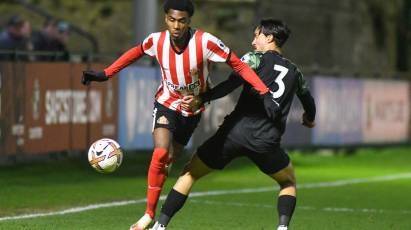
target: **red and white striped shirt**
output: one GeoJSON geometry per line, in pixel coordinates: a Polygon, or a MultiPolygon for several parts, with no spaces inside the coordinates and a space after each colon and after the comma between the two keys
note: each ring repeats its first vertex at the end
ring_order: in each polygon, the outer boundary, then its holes
{"type": "MultiPolygon", "coordinates": [[[[105,74],[110,77],[145,54],[157,59],[162,72],[162,82],[156,94],[156,101],[170,109],[180,112],[184,116],[191,116],[199,113],[205,109],[203,106],[196,111],[186,111],[181,109],[181,101],[184,96],[190,94],[197,95],[207,90],[208,75],[209,75],[208,67],[210,62],[226,62],[230,55],[230,49],[225,46],[223,42],[214,36],[206,32],[199,30],[191,30],[193,33],[185,49],[180,52],[175,51],[172,45],[169,32],[167,30],[162,32],[152,33],[144,40],[142,44],[131,49],[125,53],[111,65],[104,70],[105,74]]],[[[261,93],[265,93],[269,90],[258,77],[247,65],[242,63],[233,53],[228,64],[261,93]]]]}
{"type": "Polygon", "coordinates": [[[160,66],[162,73],[162,83],[159,88],[156,97],[157,102],[173,110],[179,111],[185,116],[190,116],[204,110],[204,106],[195,112],[181,110],[180,104],[183,96],[189,94],[197,95],[207,89],[207,83],[209,72],[208,67],[210,62],[226,62],[230,52],[230,49],[224,45],[221,41],[214,36],[200,30],[196,30],[190,39],[186,48],[180,52],[176,52],[171,43],[170,35],[168,31],[154,33],[148,36],[143,42],[142,47],[145,54],[156,58],[160,66]]]}

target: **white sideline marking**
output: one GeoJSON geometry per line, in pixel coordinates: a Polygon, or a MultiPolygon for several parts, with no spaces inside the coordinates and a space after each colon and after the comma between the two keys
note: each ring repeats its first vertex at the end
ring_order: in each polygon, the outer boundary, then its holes
{"type": "MultiPolygon", "coordinates": [[[[113,202],[96,204],[72,208],[66,209],[60,211],[40,213],[25,214],[21,215],[0,217],[0,221],[24,219],[67,214],[76,213],[103,208],[122,206],[145,203],[147,199],[136,199],[138,200],[133,200],[113,202]]],[[[340,180],[328,182],[323,182],[302,184],[298,186],[298,189],[322,188],[329,187],[335,187],[355,184],[377,182],[388,181],[411,178],[411,173],[405,173],[401,174],[375,177],[340,180]]],[[[229,190],[220,190],[200,192],[194,192],[190,194],[190,197],[195,197],[212,196],[232,194],[254,193],[274,191],[279,188],[275,186],[269,186],[271,187],[252,188],[229,190]]],[[[164,195],[160,197],[161,201],[165,200],[166,196],[164,195]]]]}
{"type": "MultiPolygon", "coordinates": [[[[310,211],[315,210],[323,211],[328,212],[351,212],[374,213],[394,213],[407,214],[411,214],[411,210],[391,210],[383,209],[365,208],[361,208],[355,209],[355,208],[333,207],[329,207],[319,208],[308,206],[297,206],[297,209],[308,210],[310,211]]],[[[224,202],[204,200],[200,200],[190,199],[189,202],[200,204],[215,205],[235,206],[238,207],[251,207],[264,208],[273,209],[277,208],[273,205],[257,204],[244,203],[238,202],[224,202]]]]}

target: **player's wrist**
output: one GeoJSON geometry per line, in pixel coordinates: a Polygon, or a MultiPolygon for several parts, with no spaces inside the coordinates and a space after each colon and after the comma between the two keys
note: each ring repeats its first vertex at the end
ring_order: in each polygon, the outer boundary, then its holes
{"type": "Polygon", "coordinates": [[[97,73],[93,76],[92,76],[95,82],[96,81],[104,81],[108,80],[108,78],[105,73],[106,72],[103,71],[99,72],[95,72],[97,73]]]}
{"type": "Polygon", "coordinates": [[[315,116],[310,116],[310,115],[304,112],[303,117],[304,121],[311,123],[314,123],[315,118],[313,117],[315,116]]]}
{"type": "Polygon", "coordinates": [[[202,104],[202,100],[200,96],[196,96],[195,95],[194,100],[195,105],[200,106],[202,104]]]}
{"type": "Polygon", "coordinates": [[[91,81],[94,81],[101,82],[109,80],[104,71],[98,72],[91,70],[85,70],[87,71],[83,71],[82,80],[81,79],[82,84],[86,85],[90,84],[91,81]]]}
{"type": "Polygon", "coordinates": [[[302,117],[302,124],[305,126],[309,128],[313,128],[315,125],[314,118],[310,119],[307,114],[308,113],[304,113],[302,117]]]}

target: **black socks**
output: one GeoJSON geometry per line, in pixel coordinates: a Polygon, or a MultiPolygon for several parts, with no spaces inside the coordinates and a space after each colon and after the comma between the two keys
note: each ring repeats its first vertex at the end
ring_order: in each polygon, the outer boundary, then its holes
{"type": "Polygon", "coordinates": [[[279,216],[279,225],[288,226],[294,211],[296,204],[296,198],[295,196],[287,195],[282,195],[278,197],[278,199],[277,208],[279,216]]]}
{"type": "MultiPolygon", "coordinates": [[[[167,226],[171,219],[183,206],[188,196],[184,195],[173,189],[169,193],[164,204],[161,209],[161,213],[157,222],[162,225],[167,226]]],[[[277,209],[279,216],[279,225],[288,226],[294,211],[296,204],[296,197],[289,195],[282,195],[278,197],[277,209]]]]}
{"type": "Polygon", "coordinates": [[[174,214],[180,210],[184,204],[187,198],[187,195],[182,194],[177,191],[173,189],[172,189],[167,196],[166,200],[164,204],[161,209],[161,213],[157,222],[165,226],[169,223],[170,219],[174,216],[174,214]]]}

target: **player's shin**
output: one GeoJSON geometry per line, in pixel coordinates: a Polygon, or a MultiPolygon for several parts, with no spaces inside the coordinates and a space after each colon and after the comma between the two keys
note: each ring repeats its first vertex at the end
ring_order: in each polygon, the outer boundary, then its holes
{"type": "Polygon", "coordinates": [[[291,195],[280,195],[278,198],[277,207],[279,218],[279,228],[282,227],[285,229],[287,229],[294,211],[296,204],[296,197],[291,195]]]}
{"type": "Polygon", "coordinates": [[[167,171],[166,169],[169,162],[168,150],[164,148],[155,148],[153,154],[149,168],[148,175],[148,179],[147,202],[147,206],[146,213],[150,215],[151,218],[154,218],[155,211],[162,188],[167,176],[167,171]]]}
{"type": "Polygon", "coordinates": [[[172,189],[168,195],[165,202],[163,206],[162,205],[161,213],[157,222],[161,225],[163,226],[167,226],[171,219],[174,215],[176,213],[182,208],[188,196],[179,192],[174,189],[172,189]]]}

